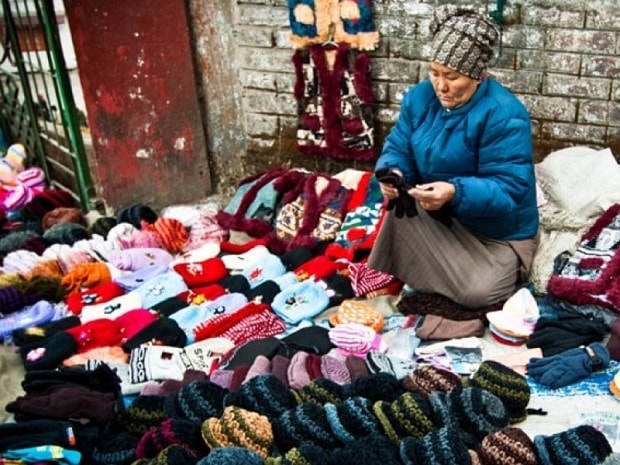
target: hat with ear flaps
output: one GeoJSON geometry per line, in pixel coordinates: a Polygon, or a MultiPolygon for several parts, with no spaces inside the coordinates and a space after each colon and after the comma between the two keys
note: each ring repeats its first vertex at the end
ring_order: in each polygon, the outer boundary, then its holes
{"type": "Polygon", "coordinates": [[[430,23],[430,31],[432,35],[432,39],[430,60],[444,65],[474,79],[480,79],[486,70],[493,55],[493,49],[499,37],[498,30],[491,20],[477,14],[472,10],[451,6],[445,6],[436,9],[435,13],[430,23]]]}

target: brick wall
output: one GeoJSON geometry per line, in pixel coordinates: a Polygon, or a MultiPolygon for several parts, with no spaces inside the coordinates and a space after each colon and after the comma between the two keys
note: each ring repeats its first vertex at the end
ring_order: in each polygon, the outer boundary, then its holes
{"type": "MultiPolygon", "coordinates": [[[[537,160],[541,160],[549,151],[572,145],[610,147],[620,161],[620,22],[618,18],[618,0],[522,0],[505,2],[500,55],[490,70],[491,74],[515,92],[531,112],[537,160]]],[[[298,154],[295,150],[296,102],[292,93],[294,81],[287,0],[214,0],[212,11],[200,11],[201,0],[195,0],[194,14],[212,15],[210,19],[218,23],[218,31],[209,45],[198,51],[199,56],[209,57],[210,64],[201,65],[207,99],[208,128],[212,163],[216,169],[225,162],[230,168],[215,174],[215,183],[229,186],[245,174],[253,173],[276,164],[286,164],[335,173],[346,166],[369,170],[373,164],[356,162],[342,162],[298,154]],[[222,107],[234,104],[238,123],[227,127],[217,117],[222,107]],[[236,132],[234,152],[215,142],[228,130],[236,132]],[[228,71],[226,80],[217,79],[213,72],[213,62],[228,71]],[[240,139],[244,150],[237,150],[240,139]]],[[[407,88],[427,76],[428,64],[425,58],[429,45],[428,23],[435,4],[444,2],[404,0],[373,0],[374,19],[381,36],[379,48],[371,53],[373,86],[376,98],[376,127],[378,148],[398,116],[400,99],[407,88]]],[[[474,6],[482,11],[496,10],[496,1],[454,1],[449,3],[474,6]]],[[[205,30],[196,29],[197,38],[205,30]]]]}

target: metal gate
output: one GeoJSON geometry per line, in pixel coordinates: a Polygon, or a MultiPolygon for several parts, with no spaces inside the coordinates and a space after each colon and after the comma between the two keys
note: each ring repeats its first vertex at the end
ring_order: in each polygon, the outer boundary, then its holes
{"type": "Polygon", "coordinates": [[[95,193],[90,174],[87,151],[84,140],[89,137],[85,115],[76,108],[72,86],[59,33],[57,10],[62,3],[54,5],[55,0],[2,0],[2,16],[0,20],[0,36],[3,40],[0,61],[0,127],[8,143],[21,143],[26,147],[29,164],[42,167],[51,186],[69,191],[84,211],[94,208],[95,193]]]}

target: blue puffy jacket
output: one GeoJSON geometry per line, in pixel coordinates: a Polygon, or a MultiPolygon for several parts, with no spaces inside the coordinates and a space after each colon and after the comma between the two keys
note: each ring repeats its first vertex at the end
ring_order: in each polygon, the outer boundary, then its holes
{"type": "Polygon", "coordinates": [[[445,180],[455,185],[456,193],[450,204],[458,220],[479,236],[501,240],[517,240],[533,238],[538,230],[539,218],[537,208],[530,119],[526,108],[510,91],[491,78],[485,78],[471,98],[465,105],[455,109],[445,109],[436,97],[430,81],[423,81],[409,90],[403,99],[399,118],[386,139],[382,152],[376,164],[376,169],[384,167],[400,168],[410,185],[445,180]]]}

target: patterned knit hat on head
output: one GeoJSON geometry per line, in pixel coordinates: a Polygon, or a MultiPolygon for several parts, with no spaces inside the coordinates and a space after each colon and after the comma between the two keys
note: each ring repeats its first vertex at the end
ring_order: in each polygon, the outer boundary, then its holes
{"type": "Polygon", "coordinates": [[[220,386],[208,380],[200,380],[191,382],[183,387],[175,394],[167,397],[164,406],[165,411],[168,416],[190,420],[201,423],[208,418],[221,415],[223,411],[223,401],[224,397],[228,391],[220,386]]]}
{"type": "Polygon", "coordinates": [[[470,465],[472,462],[467,447],[456,430],[450,427],[443,427],[425,435],[422,439],[418,439],[411,437],[404,438],[400,443],[400,454],[402,462],[406,465],[470,465]]]}
{"type": "Polygon", "coordinates": [[[416,393],[406,392],[393,402],[377,401],[373,406],[373,410],[386,436],[396,444],[404,437],[409,436],[420,438],[438,427],[435,423],[433,416],[433,411],[430,403],[426,398],[421,395],[416,393]]]}
{"type": "Polygon", "coordinates": [[[337,405],[330,403],[324,404],[324,410],[332,431],[337,438],[343,443],[348,443],[364,437],[372,433],[382,433],[382,429],[377,417],[372,410],[373,404],[369,399],[362,397],[356,396],[345,399],[342,403],[337,405]]]}
{"type": "Polygon", "coordinates": [[[155,457],[163,450],[167,447],[175,444],[189,450],[195,455],[200,456],[205,455],[208,451],[201,436],[201,424],[193,421],[173,418],[167,418],[158,426],[147,431],[140,439],[136,447],[136,454],[138,458],[151,458],[155,457]]]}
{"type": "Polygon", "coordinates": [[[466,75],[474,79],[480,79],[486,70],[493,55],[493,49],[499,36],[497,28],[490,19],[485,18],[470,10],[452,6],[438,7],[430,23],[430,31],[432,35],[431,53],[430,60],[442,64],[447,67],[466,75]]]}
{"type": "Polygon", "coordinates": [[[479,368],[468,380],[469,385],[478,387],[493,393],[502,400],[508,414],[510,423],[517,423],[526,419],[527,413],[527,406],[530,400],[530,389],[526,378],[512,369],[496,361],[487,360],[482,362],[479,368]]]}
{"type": "Polygon", "coordinates": [[[422,395],[427,396],[436,391],[448,392],[461,384],[461,379],[457,374],[441,368],[430,365],[418,365],[413,372],[402,379],[401,384],[405,390],[412,392],[416,392],[422,395]]]}
{"type": "Polygon", "coordinates": [[[237,389],[227,394],[224,398],[224,406],[235,406],[264,415],[270,418],[278,417],[281,413],[294,407],[296,403],[294,396],[276,376],[269,373],[256,376],[244,383],[237,389]]]}
{"type": "Polygon", "coordinates": [[[292,448],[298,446],[304,442],[309,442],[325,449],[331,450],[340,445],[340,441],[333,434],[324,409],[323,407],[315,403],[305,403],[285,412],[279,417],[273,421],[273,430],[275,443],[281,451],[287,451],[292,448]]]}
{"type": "Polygon", "coordinates": [[[273,444],[273,438],[272,425],[267,417],[235,406],[227,406],[220,418],[210,418],[204,421],[201,428],[203,440],[212,449],[224,447],[242,447],[254,451],[264,459],[270,455],[273,444]]]}
{"type": "Polygon", "coordinates": [[[480,460],[483,465],[538,465],[533,442],[527,434],[521,429],[514,427],[507,427],[484,437],[478,452],[480,460]]]}
{"type": "Polygon", "coordinates": [[[252,465],[263,465],[263,458],[255,452],[249,449],[234,446],[234,447],[218,448],[214,449],[205,457],[198,461],[196,465],[231,465],[235,464],[252,465]]]}
{"type": "Polygon", "coordinates": [[[463,440],[468,447],[477,448],[484,436],[508,426],[509,422],[506,410],[501,400],[491,392],[475,387],[458,387],[447,393],[435,392],[428,397],[439,426],[450,426],[459,432],[463,440]]]}
{"type": "Polygon", "coordinates": [[[348,388],[325,378],[317,378],[312,381],[301,389],[291,391],[298,404],[309,402],[313,402],[319,405],[323,405],[329,402],[331,403],[338,404],[349,396],[348,388]]]}
{"type": "Polygon", "coordinates": [[[540,465],[554,465],[579,464],[598,465],[604,462],[607,457],[613,453],[612,448],[604,434],[592,426],[588,425],[581,425],[550,436],[539,435],[534,437],[534,444],[538,461],[540,465]]]}

